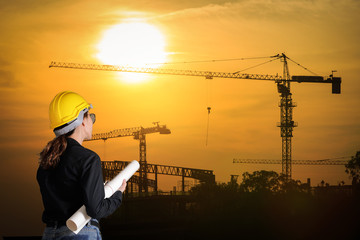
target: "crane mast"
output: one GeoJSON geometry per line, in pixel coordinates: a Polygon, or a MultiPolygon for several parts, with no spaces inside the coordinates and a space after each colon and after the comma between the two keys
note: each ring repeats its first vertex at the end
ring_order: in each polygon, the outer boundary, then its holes
{"type": "Polygon", "coordinates": [[[282,55],[281,61],[282,60],[284,65],[283,70],[283,80],[277,82],[278,91],[281,97],[279,106],[280,108],[280,122],[277,126],[281,128],[282,146],[282,172],[287,179],[291,179],[292,169],[292,162],[291,164],[292,158],[292,146],[293,128],[297,126],[293,120],[293,108],[295,105],[292,101],[292,94],[290,90],[290,76],[288,68],[287,59],[284,53],[282,55]]]}
{"type": "Polygon", "coordinates": [[[280,59],[283,63],[283,76],[258,74],[251,74],[235,72],[236,73],[204,71],[184,70],[156,68],[146,68],[123,66],[90,64],[59,62],[51,62],[49,67],[77,69],[112,71],[126,72],[145,73],[161,74],[205,77],[206,79],[221,78],[230,78],[252,80],[263,80],[272,81],[277,84],[278,92],[280,95],[280,121],[279,125],[282,139],[282,172],[287,179],[291,179],[292,166],[291,157],[292,159],[291,144],[292,146],[293,128],[298,125],[293,120],[292,112],[296,104],[292,102],[292,94],[290,90],[290,82],[305,83],[332,83],[332,94],[340,94],[341,90],[341,77],[334,77],[332,73],[329,77],[315,76],[290,76],[288,66],[287,59],[290,59],[283,53],[270,57],[280,59]]]}

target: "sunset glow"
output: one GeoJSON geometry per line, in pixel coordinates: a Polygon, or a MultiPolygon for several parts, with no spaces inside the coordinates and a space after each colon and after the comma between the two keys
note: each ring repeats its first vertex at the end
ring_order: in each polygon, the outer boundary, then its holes
{"type": "MultiPolygon", "coordinates": [[[[354,156],[360,149],[360,45],[360,0],[333,1],[300,0],[286,1],[251,0],[207,1],[102,1],[98,0],[58,1],[0,1],[0,31],[1,35],[0,96],[2,100],[0,120],[0,186],[2,190],[0,236],[41,236],[45,226],[41,218],[43,210],[42,198],[36,178],[40,152],[55,136],[49,124],[49,103],[60,91],[72,91],[78,93],[94,106],[91,112],[97,116],[92,133],[106,133],[116,129],[151,128],[157,121],[171,130],[171,134],[146,134],[146,162],[150,164],[213,171],[220,190],[237,177],[237,183],[241,183],[243,174],[262,170],[282,173],[282,164],[235,164],[232,159],[255,159],[282,160],[284,143],[281,130],[298,123],[291,136],[291,160],[304,160],[345,159],[354,156]],[[289,57],[287,63],[290,76],[324,77],[325,82],[291,82],[289,88],[278,85],[276,81],[227,78],[195,76],[194,72],[215,72],[231,74],[283,76],[285,62],[273,57],[283,53],[289,57]],[[120,65],[147,68],[171,69],[173,73],[183,73],[188,75],[119,72],[114,69],[105,70],[101,65],[120,65]],[[331,77],[341,78],[341,94],[332,94],[331,77]],[[291,114],[280,105],[292,106],[287,102],[282,101],[288,90],[294,106],[291,114]],[[281,117],[292,115],[292,121],[281,123],[281,117]],[[62,67],[50,67],[52,62],[70,64],[62,67]],[[89,68],[73,68],[65,66],[84,66],[89,68]]],[[[343,165],[304,165],[292,164],[292,179],[314,187],[328,184],[336,190],[341,185],[350,186],[353,181],[343,165]]],[[[130,136],[85,142],[83,146],[98,154],[102,161],[125,161],[140,160],[144,155],[140,155],[140,140],[130,136]]],[[[311,225],[311,217],[286,218],[280,213],[288,207],[280,204],[273,209],[279,211],[274,214],[266,211],[261,226],[269,230],[271,222],[280,228],[270,236],[277,237],[281,231],[298,239],[324,239],[310,234],[308,238],[297,236],[305,229],[300,227],[292,232],[286,227],[303,222],[308,229],[319,229],[317,224],[311,225]],[[272,217],[280,217],[290,220],[282,225],[272,217]]],[[[182,200],[180,194],[183,179],[192,183],[193,178],[158,174],[158,192],[182,200]]],[[[341,221],[346,216],[334,211],[324,211],[319,220],[327,229],[346,233],[357,226],[359,221],[344,227],[326,218],[331,215],[341,221]]],[[[147,224],[134,225],[129,231],[145,226],[143,237],[148,234],[167,232],[170,228],[179,233],[183,230],[178,226],[150,230],[149,226],[163,226],[142,217],[135,217],[147,224]]],[[[354,215],[358,212],[341,202],[334,204],[309,204],[300,195],[297,212],[310,212],[317,206],[345,206],[354,215]]],[[[126,207],[124,213],[134,209],[153,212],[154,217],[161,219],[156,208],[148,208],[139,204],[140,208],[126,207]]],[[[184,213],[203,209],[184,202],[178,205],[191,209],[165,211],[184,213]]],[[[222,203],[230,203],[226,198],[227,194],[211,194],[222,203]]],[[[242,215],[237,214],[246,221],[244,227],[252,225],[261,233],[261,228],[242,215]]],[[[227,228],[240,223],[222,213],[219,219],[228,219],[230,223],[227,228]]],[[[247,206],[226,204],[251,213],[247,206]]],[[[271,209],[264,199],[258,209],[271,209]]],[[[147,173],[152,184],[156,173],[147,173]]],[[[120,227],[120,232],[127,236],[128,229],[120,227]]],[[[179,217],[174,223],[186,218],[179,217]]],[[[210,216],[212,212],[202,211],[210,216]]]]}
{"type": "MultiPolygon", "coordinates": [[[[151,64],[151,67],[158,66],[166,60],[165,41],[163,34],[153,25],[143,22],[130,22],[128,23],[122,23],[112,27],[105,32],[101,41],[97,46],[98,50],[97,58],[105,64],[118,65],[122,65],[138,67],[145,67],[151,64]]],[[[120,73],[121,80],[131,83],[137,82],[141,82],[149,78],[143,75],[124,73],[120,73]]]]}

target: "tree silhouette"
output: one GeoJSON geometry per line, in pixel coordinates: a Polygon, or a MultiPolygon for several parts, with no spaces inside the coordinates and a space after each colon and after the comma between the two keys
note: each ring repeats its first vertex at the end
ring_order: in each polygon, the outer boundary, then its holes
{"type": "Polygon", "coordinates": [[[278,178],[278,186],[273,188],[276,189],[278,193],[298,193],[309,192],[310,188],[310,187],[307,183],[303,184],[300,180],[289,179],[288,180],[284,174],[280,174],[278,178]]]}
{"type": "Polygon", "coordinates": [[[353,156],[349,162],[345,165],[346,169],[346,173],[348,173],[353,180],[353,183],[358,184],[360,184],[360,151],[358,151],[355,156],[353,156]]]}
{"type": "Polygon", "coordinates": [[[263,170],[259,171],[256,171],[252,173],[253,174],[247,172],[243,173],[243,177],[242,182],[240,185],[240,189],[244,192],[249,192],[266,193],[277,192],[279,187],[279,174],[273,171],[268,171],[263,170]]]}
{"type": "MultiPolygon", "coordinates": [[[[305,239],[360,239],[357,229],[360,212],[358,200],[341,192],[335,192],[329,195],[327,191],[311,191],[310,186],[299,181],[286,179],[284,175],[271,171],[245,172],[242,176],[242,182],[231,181],[227,184],[223,183],[201,184],[193,188],[191,192],[195,202],[193,215],[191,224],[193,233],[197,233],[198,238],[215,239],[238,236],[245,239],[305,239]]],[[[324,180],[322,184],[324,190],[327,184],[324,180]]]]}

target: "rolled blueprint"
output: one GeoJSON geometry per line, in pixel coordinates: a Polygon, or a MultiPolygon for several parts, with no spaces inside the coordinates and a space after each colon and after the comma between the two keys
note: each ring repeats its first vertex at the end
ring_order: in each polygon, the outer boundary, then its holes
{"type": "MultiPolygon", "coordinates": [[[[116,176],[104,186],[105,196],[105,198],[108,198],[112,196],[118,189],[121,185],[124,179],[128,181],[135,172],[139,169],[140,165],[136,160],[134,160],[129,164],[116,176]]],[[[91,217],[87,215],[86,209],[84,205],[81,208],[71,216],[66,222],[67,227],[76,234],[91,220],[91,217]]]]}

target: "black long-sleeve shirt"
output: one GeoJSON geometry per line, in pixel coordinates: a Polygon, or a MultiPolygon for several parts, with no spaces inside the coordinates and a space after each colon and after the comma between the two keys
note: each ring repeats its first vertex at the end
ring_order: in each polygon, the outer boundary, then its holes
{"type": "Polygon", "coordinates": [[[42,219],[44,223],[50,223],[55,221],[64,222],[76,212],[82,205],[86,205],[86,210],[88,215],[93,218],[98,219],[105,217],[111,214],[121,205],[122,197],[121,191],[117,191],[109,198],[104,199],[105,196],[100,157],[96,153],[83,147],[75,140],[71,138],[67,138],[67,147],[65,151],[60,157],[60,161],[56,167],[45,170],[39,167],[37,173],[37,180],[39,184],[43,202],[44,208],[42,219]]]}

